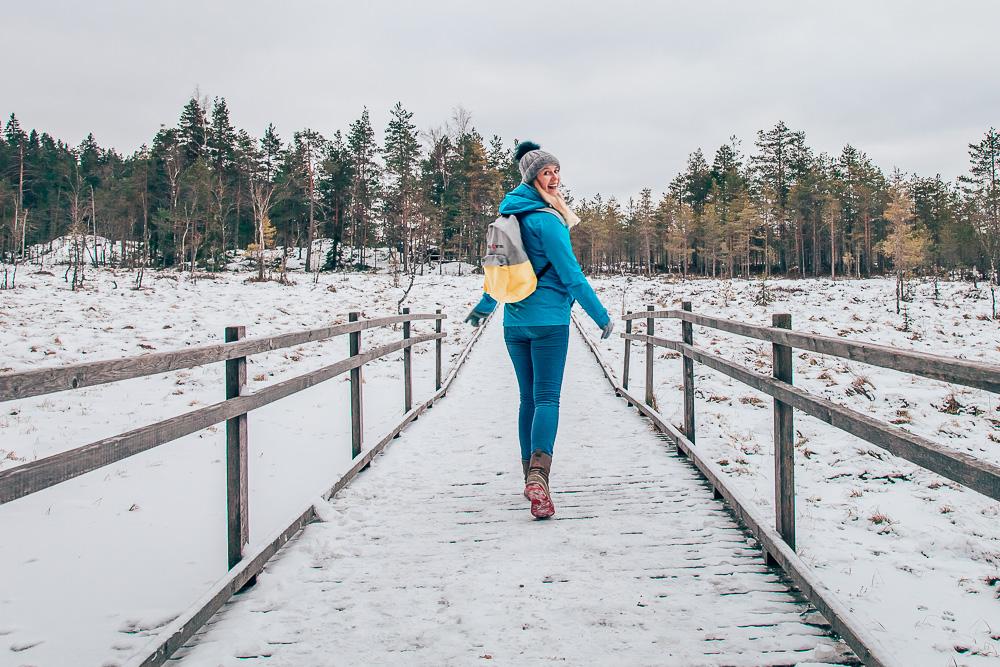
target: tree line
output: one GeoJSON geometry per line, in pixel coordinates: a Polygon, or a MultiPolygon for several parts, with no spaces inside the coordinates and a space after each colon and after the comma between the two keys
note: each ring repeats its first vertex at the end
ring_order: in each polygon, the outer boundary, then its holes
{"type": "MultiPolygon", "coordinates": [[[[194,95],[183,108],[175,127],[161,127],[150,142],[128,156],[100,146],[92,134],[76,147],[37,130],[25,131],[13,113],[6,123],[0,153],[0,254],[7,265],[25,261],[33,248],[67,236],[75,240],[79,263],[109,261],[125,266],[220,271],[244,250],[262,279],[293,249],[303,248],[306,271],[364,269],[377,262],[373,248],[387,248],[402,272],[422,271],[428,261],[457,260],[476,264],[482,254],[486,228],[503,194],[520,182],[511,142],[479,134],[462,108],[441,126],[419,133],[411,114],[399,102],[389,111],[380,140],[367,107],[349,127],[328,137],[306,128],[283,140],[271,124],[258,139],[233,125],[225,98],[207,99],[194,95]],[[78,247],[101,236],[115,242],[100,254],[78,247]],[[283,247],[280,260],[266,250],[283,247]]],[[[700,148],[689,155],[685,167],[655,199],[651,187],[625,202],[598,194],[571,201],[585,223],[574,230],[574,246],[585,269],[594,272],[638,272],[731,277],[778,274],[793,276],[867,276],[894,271],[973,271],[997,281],[1000,252],[1000,137],[993,127],[969,147],[969,172],[953,182],[934,177],[882,172],[864,152],[848,144],[836,157],[810,149],[803,133],[778,122],[773,128],[759,131],[747,156],[736,136],[716,150],[710,163],[700,148]]]]}
{"type": "Polygon", "coordinates": [[[975,270],[996,280],[1000,249],[1000,135],[991,127],[980,141],[969,145],[970,170],[953,182],[935,177],[882,172],[865,153],[848,144],[836,157],[810,150],[803,134],[779,121],[772,129],[758,131],[752,153],[746,157],[736,136],[717,150],[710,164],[700,148],[689,155],[684,171],[676,176],[657,200],[649,187],[625,203],[598,195],[578,202],[581,217],[589,223],[576,234],[581,259],[591,268],[728,277],[777,274],[796,276],[866,276],[900,270],[975,270]]]}
{"type": "Polygon", "coordinates": [[[233,126],[225,98],[207,101],[194,96],[185,104],[176,127],[161,127],[151,142],[128,156],[100,146],[92,134],[76,147],[34,130],[26,132],[11,113],[0,146],[0,252],[7,263],[26,258],[32,248],[66,236],[95,243],[97,237],[114,240],[110,252],[79,251],[90,264],[108,261],[126,266],[223,270],[236,251],[249,251],[263,280],[267,248],[303,248],[306,271],[368,268],[374,261],[374,247],[389,247],[404,272],[441,257],[474,261],[479,256],[487,223],[503,193],[520,181],[512,150],[497,136],[487,142],[472,125],[469,113],[459,108],[445,125],[420,133],[402,104],[392,107],[380,142],[367,109],[345,130],[328,137],[308,128],[296,132],[285,142],[271,124],[259,139],[233,126]],[[315,240],[326,239],[321,254],[315,240]]]}

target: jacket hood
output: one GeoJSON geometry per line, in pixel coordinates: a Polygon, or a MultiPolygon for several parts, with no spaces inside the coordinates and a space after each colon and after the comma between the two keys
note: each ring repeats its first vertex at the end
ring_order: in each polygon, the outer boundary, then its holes
{"type": "Polygon", "coordinates": [[[514,189],[505,195],[499,206],[499,213],[502,215],[513,215],[541,209],[549,206],[544,201],[536,189],[531,185],[525,183],[521,183],[514,189]]]}

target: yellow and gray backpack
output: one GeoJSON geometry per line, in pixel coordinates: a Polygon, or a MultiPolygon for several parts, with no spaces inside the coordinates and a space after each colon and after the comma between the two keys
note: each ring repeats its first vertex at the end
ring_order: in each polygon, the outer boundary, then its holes
{"type": "MultiPolygon", "coordinates": [[[[551,268],[551,263],[547,263],[536,275],[524,248],[519,220],[516,215],[502,215],[489,225],[486,237],[487,253],[482,260],[484,272],[484,291],[501,304],[518,302],[526,298],[536,290],[538,280],[551,268]]],[[[552,213],[562,221],[562,217],[556,210],[542,207],[541,211],[552,213]]]]}

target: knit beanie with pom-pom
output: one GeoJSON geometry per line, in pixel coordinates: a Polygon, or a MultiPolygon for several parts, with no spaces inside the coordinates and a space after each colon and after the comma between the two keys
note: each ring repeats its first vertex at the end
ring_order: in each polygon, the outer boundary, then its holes
{"type": "Polygon", "coordinates": [[[514,154],[524,183],[531,184],[543,168],[549,165],[560,166],[558,159],[549,152],[541,150],[540,145],[530,141],[522,141],[517,146],[514,154]]]}

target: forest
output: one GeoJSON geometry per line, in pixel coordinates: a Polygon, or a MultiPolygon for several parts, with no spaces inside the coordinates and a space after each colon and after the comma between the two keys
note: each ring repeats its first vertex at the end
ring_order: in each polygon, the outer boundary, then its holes
{"type": "MultiPolygon", "coordinates": [[[[487,224],[495,218],[499,199],[520,180],[512,155],[516,141],[480,134],[467,111],[458,107],[445,123],[421,132],[401,102],[389,110],[380,141],[368,108],[347,128],[328,137],[310,129],[298,130],[286,141],[271,124],[258,139],[233,125],[225,98],[208,99],[195,94],[184,106],[175,127],[160,127],[149,144],[126,156],[100,145],[92,133],[76,147],[39,130],[25,130],[13,112],[6,121],[0,150],[0,256],[4,262],[3,285],[17,265],[31,262],[60,238],[72,240],[71,263],[105,262],[125,267],[221,271],[238,256],[253,264],[261,280],[283,270],[288,252],[303,253],[305,271],[369,269],[375,261],[374,248],[387,249],[400,271],[412,273],[440,260],[479,263],[487,224]],[[85,244],[110,239],[110,252],[86,253],[85,244]]],[[[936,275],[956,271],[997,284],[1000,255],[1000,136],[992,126],[968,145],[969,171],[952,182],[933,176],[883,172],[865,152],[847,143],[837,156],[813,151],[804,133],[781,122],[759,131],[747,153],[735,135],[709,157],[699,148],[689,154],[684,170],[661,183],[662,195],[649,186],[627,201],[600,194],[565,193],[585,223],[575,229],[573,241],[584,270],[596,273],[673,273],[685,276],[748,277],[761,275],[855,277],[910,272],[936,275]]]]}

